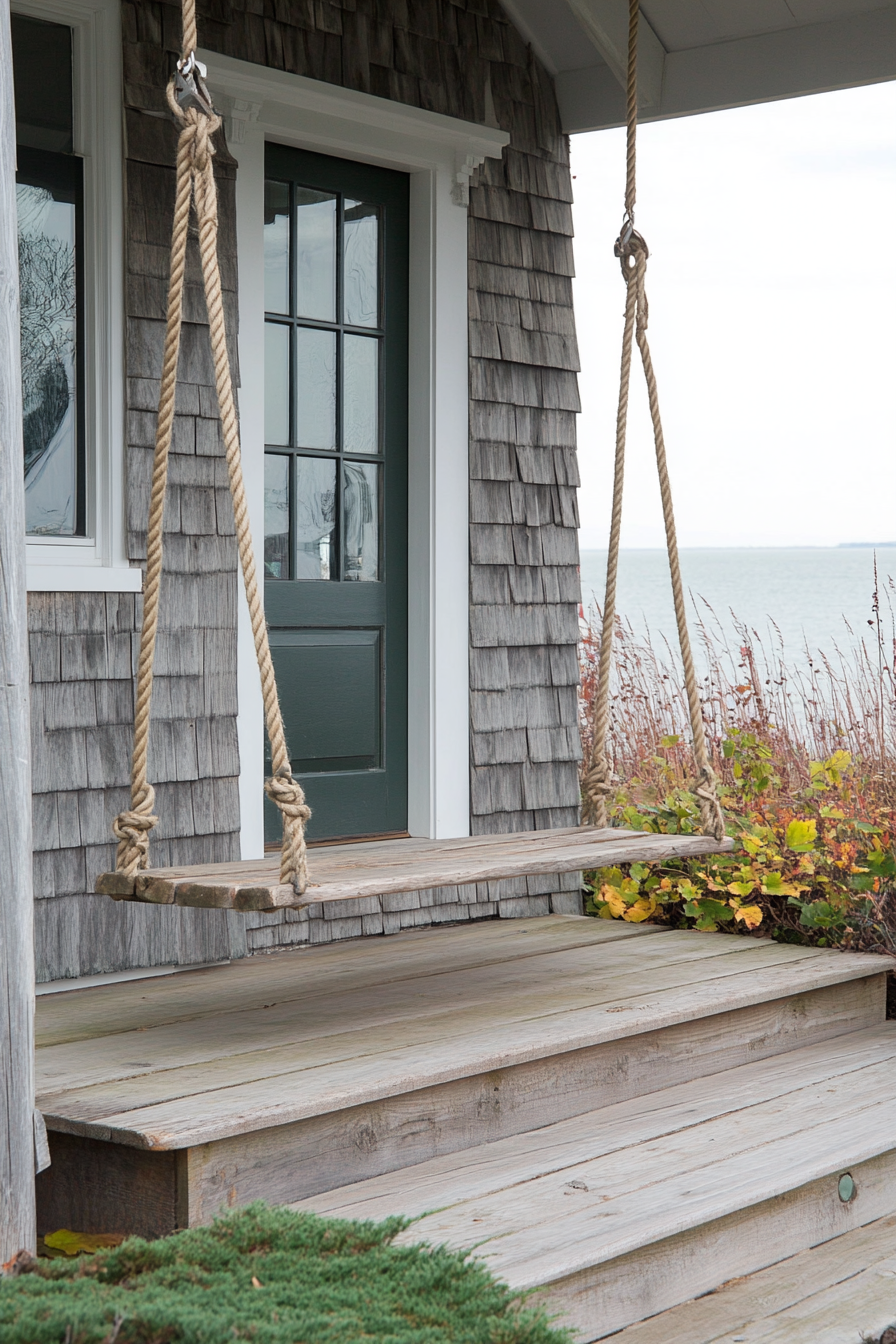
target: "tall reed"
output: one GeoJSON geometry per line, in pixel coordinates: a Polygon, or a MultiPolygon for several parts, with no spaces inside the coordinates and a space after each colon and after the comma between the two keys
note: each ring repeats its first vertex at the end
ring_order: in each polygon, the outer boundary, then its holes
{"type": "MultiPolygon", "coordinates": [[[[702,678],[703,715],[716,769],[724,783],[734,783],[722,746],[732,730],[754,733],[771,748],[784,792],[793,792],[808,783],[810,760],[824,760],[840,749],[850,753],[880,803],[896,808],[896,589],[892,578],[880,586],[875,565],[875,584],[866,632],[849,631],[851,641],[828,652],[804,648],[794,657],[771,618],[764,634],[730,614],[737,641],[734,648],[714,610],[701,598],[692,598],[692,626],[702,678]]],[[[686,784],[693,770],[688,749],[689,723],[680,659],[665,638],[655,642],[649,632],[639,633],[626,618],[616,618],[609,743],[610,766],[620,784],[659,785],[657,752],[663,742],[679,736],[679,745],[662,749],[662,780],[686,784]]],[[[581,730],[585,760],[591,748],[591,717],[600,648],[601,614],[596,603],[586,612],[580,608],[581,730]]]]}

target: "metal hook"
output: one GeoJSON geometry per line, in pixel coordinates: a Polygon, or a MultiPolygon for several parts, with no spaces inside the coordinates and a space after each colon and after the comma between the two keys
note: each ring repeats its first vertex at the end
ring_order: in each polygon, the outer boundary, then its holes
{"type": "Polygon", "coordinates": [[[182,109],[195,108],[209,116],[215,115],[211,97],[205,84],[208,68],[196,58],[195,52],[190,52],[186,58],[178,61],[174,88],[176,100],[182,109]]]}

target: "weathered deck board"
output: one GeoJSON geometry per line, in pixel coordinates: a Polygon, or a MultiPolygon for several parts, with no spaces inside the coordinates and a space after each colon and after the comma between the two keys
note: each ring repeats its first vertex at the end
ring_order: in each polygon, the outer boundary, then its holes
{"type": "MultiPolygon", "coordinates": [[[[650,1094],[702,1079],[703,1117],[724,1121],[744,1100],[759,1100],[761,1086],[730,1087],[731,1069],[765,1059],[771,1067],[762,1094],[775,1103],[818,1077],[787,1053],[830,1041],[832,1078],[881,1061],[878,1047],[857,1035],[883,1020],[888,960],[757,940],[550,915],[542,919],[498,921],[299,952],[147,982],[136,981],[48,996],[38,1006],[38,1051],[39,1102],[48,1117],[55,1162],[40,1190],[45,1226],[130,1227],[136,1216],[126,1173],[151,1181],[154,1200],[139,1228],[154,1235],[207,1221],[226,1208],[258,1198],[290,1203],[338,1187],[490,1145],[473,1200],[492,1197],[499,1144],[515,1136],[536,1165],[521,1172],[527,1181],[543,1173],[545,1129],[569,1120],[569,1142],[589,1137],[591,1148],[549,1154],[548,1169],[597,1159],[626,1132],[630,1147],[639,1134],[645,1147],[693,1128],[696,1101],[680,1092],[658,1099],[650,1094]],[[612,1125],[574,1119],[627,1103],[612,1125]],[[96,1175],[89,1209],[78,1194],[85,1162],[96,1175]],[[113,1158],[107,1178],[102,1154],[108,1149],[113,1158]]],[[[461,1188],[479,1159],[458,1157],[461,1188]]],[[[701,1286],[713,1287],[732,1270],[701,1286]]]]}
{"type": "Polygon", "coordinates": [[[250,1011],[274,1002],[282,1004],[348,989],[355,992],[369,986],[428,979],[434,975],[501,964],[526,958],[669,933],[658,925],[596,920],[579,916],[555,915],[538,918],[489,921],[478,927],[447,925],[436,930],[410,930],[388,937],[290,949],[265,956],[263,975],[251,959],[139,982],[139,993],[130,982],[78,990],[40,1000],[36,1026],[36,1045],[45,1047],[104,1037],[108,1051],[111,1036],[137,1030],[250,1011]]]}
{"type": "Polygon", "coordinates": [[[753,1274],[724,1283],[718,1290],[630,1327],[617,1336],[616,1344],[727,1344],[741,1336],[753,1342],[799,1344],[856,1344],[861,1339],[877,1338],[884,1328],[896,1320],[896,1217],[888,1217],[856,1229],[753,1274]]]}
{"type": "Polygon", "coordinates": [[[723,852],[732,848],[730,839],[719,843],[703,836],[660,835],[610,828],[577,827],[445,840],[405,839],[325,846],[311,850],[309,887],[301,898],[280,880],[280,856],[238,863],[146,870],[131,878],[119,873],[102,873],[96,880],[96,892],[118,899],[168,905],[245,910],[299,909],[311,904],[548,873],[565,873],[635,861],[646,861],[723,852]]]}
{"type": "MultiPolygon", "coordinates": [[[[583,1341],[601,1338],[651,1314],[860,1225],[896,1212],[896,1141],[891,1120],[896,1100],[896,1024],[883,1023],[860,1032],[578,1116],[571,1120],[377,1177],[296,1203],[293,1207],[355,1218],[382,1217],[399,1211],[419,1218],[398,1240],[469,1248],[515,1290],[539,1289],[548,1308],[583,1341]],[[860,1195],[848,1204],[837,1198],[838,1175],[851,1171],[860,1195]]],[[[790,1333],[792,1322],[784,1322],[766,1337],[777,1344],[845,1340],[847,1335],[790,1333]]],[[[693,1344],[696,1334],[654,1336],[693,1344]]],[[[811,1311],[812,1322],[829,1325],[820,1309],[811,1311]]],[[[708,1336],[729,1344],[730,1333],[708,1336]]]]}
{"type": "MultiPolygon", "coordinates": [[[[305,1104],[317,1110],[322,1086],[329,1091],[341,1073],[339,1102],[359,1097],[374,1082],[406,1071],[409,1058],[426,1058],[430,1074],[467,1051],[469,1060],[494,1066],[497,1046],[506,1063],[537,1053],[539,1039],[554,1039],[557,1015],[566,1015],[571,1045],[582,1035],[607,1039],[629,1034],[634,1021],[651,1029],[658,1010],[678,1009],[693,998],[693,985],[709,982],[723,1010],[733,996],[732,980],[779,966],[773,949],[753,944],[736,957],[681,943],[664,957],[641,962],[637,956],[619,958],[608,973],[600,974],[592,959],[546,958],[540,966],[485,968],[477,974],[456,974],[421,991],[413,982],[352,994],[348,1012],[344,993],[299,1005],[292,1003],[202,1021],[186,1037],[179,1029],[158,1030],[138,1047],[146,1073],[133,1074],[134,1043],[123,1039],[59,1048],[42,1056],[42,1103],[51,1110],[62,1097],[69,1119],[94,1120],[109,1116],[124,1104],[129,1110],[254,1082],[281,1099],[289,1088],[304,1092],[305,1104]],[[509,1038],[524,1031],[526,1039],[515,1051],[509,1038]],[[590,1025],[596,1012],[604,1019],[590,1025]]],[[[807,969],[813,981],[818,967],[805,959],[788,967],[794,986],[805,983],[807,969]]],[[[205,1109],[197,1101],[194,1119],[205,1109]]],[[[565,1051],[565,1039],[552,1046],[565,1051]]]]}
{"type": "MultiPolygon", "coordinates": [[[[162,1014],[160,985],[115,986],[118,1007],[109,1012],[107,1032],[94,1016],[89,1035],[70,1029],[62,1043],[39,1050],[40,1103],[54,1129],[153,1148],[183,1147],[349,1108],[625,1038],[656,1032],[685,1021],[714,1016],[871,976],[878,980],[888,964],[875,957],[852,957],[746,939],[661,930],[616,939],[598,932],[602,922],[550,916],[533,922],[508,945],[500,924],[448,932],[444,962],[437,961],[441,935],[424,941],[418,934],[379,944],[385,961],[350,984],[338,968],[351,966],[353,949],[328,949],[315,976],[316,954],[296,954],[271,976],[213,971],[197,973],[185,991],[180,977],[170,990],[187,996],[181,1009],[162,1014]],[[408,944],[437,955],[419,965],[408,944]],[[153,994],[142,1026],[136,1001],[153,994]],[[228,999],[227,986],[241,981],[245,989],[228,999]]],[[[74,1019],[94,1001],[96,991],[78,991],[74,1019]]]]}

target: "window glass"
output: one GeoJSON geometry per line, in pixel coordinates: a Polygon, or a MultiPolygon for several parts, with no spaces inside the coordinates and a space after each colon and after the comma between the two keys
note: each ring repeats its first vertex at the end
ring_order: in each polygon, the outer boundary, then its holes
{"type": "Polygon", "coordinates": [[[378,364],[379,340],[375,338],[346,334],[344,338],[343,383],[343,446],[346,453],[378,453],[378,364]]]}
{"type": "Polygon", "coordinates": [[[265,442],[272,445],[289,445],[289,402],[290,388],[289,365],[289,342],[290,328],[286,325],[269,322],[265,324],[265,442]]]}
{"type": "Polygon", "coordinates": [[[289,518],[290,506],[289,473],[290,459],[287,455],[267,453],[265,458],[264,501],[264,572],[267,579],[286,579],[290,578],[289,565],[289,518]]]}
{"type": "Polygon", "coordinates": [[[332,459],[304,457],[296,457],[296,484],[295,505],[296,527],[296,553],[295,578],[299,580],[327,580],[334,576],[334,558],[336,514],[336,475],[337,463],[332,459]]]}
{"type": "Polygon", "coordinates": [[[289,215],[289,184],[269,180],[265,185],[264,242],[265,288],[265,311],[287,314],[290,308],[289,275],[290,222],[289,215]]]}
{"type": "Polygon", "coordinates": [[[335,317],[336,293],[336,243],[337,197],[333,195],[297,186],[296,190],[296,255],[297,277],[297,314],[302,317],[332,322],[335,317]]]}
{"type": "Polygon", "coordinates": [[[378,488],[379,467],[374,464],[346,461],[344,465],[344,484],[343,521],[344,533],[343,576],[346,581],[372,581],[378,578],[379,527],[378,488]]]}
{"type": "Polygon", "coordinates": [[[344,319],[347,324],[358,326],[377,326],[379,321],[379,224],[377,207],[346,199],[344,210],[344,319]]]}
{"type": "Polygon", "coordinates": [[[265,442],[286,451],[268,454],[265,481],[265,572],[268,579],[374,581],[380,578],[380,527],[382,472],[376,460],[358,462],[351,457],[382,458],[380,393],[382,330],[360,333],[357,328],[377,328],[381,321],[380,207],[274,178],[265,183],[266,407],[265,442]]]}
{"type": "Polygon", "coordinates": [[[72,31],[66,26],[14,14],[11,17],[17,145],[69,154],[73,152],[73,98],[72,31]]]}
{"type": "Polygon", "coordinates": [[[325,449],[334,449],[336,445],[336,334],[330,331],[299,326],[296,330],[296,365],[295,388],[296,441],[298,447],[325,449]]]}
{"type": "Polygon", "coordinates": [[[73,155],[72,72],[72,31],[67,27],[13,15],[12,26],[17,145],[16,190],[21,312],[21,341],[26,530],[30,535],[68,537],[82,535],[85,531],[81,284],[83,209],[83,162],[73,155]]]}

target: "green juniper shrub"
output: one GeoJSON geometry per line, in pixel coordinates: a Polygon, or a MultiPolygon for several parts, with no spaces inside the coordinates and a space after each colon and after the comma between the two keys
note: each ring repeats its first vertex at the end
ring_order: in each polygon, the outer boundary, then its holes
{"type": "Polygon", "coordinates": [[[33,1260],[17,1276],[0,1279],[0,1339],[5,1344],[223,1344],[230,1340],[267,1344],[483,1344],[568,1344],[568,1333],[552,1327],[544,1312],[527,1308],[477,1260],[462,1252],[422,1244],[394,1245],[394,1239],[411,1221],[395,1217],[380,1223],[339,1221],[255,1203],[204,1228],[190,1229],[152,1242],[130,1237],[119,1247],[70,1260],[33,1260]]]}

